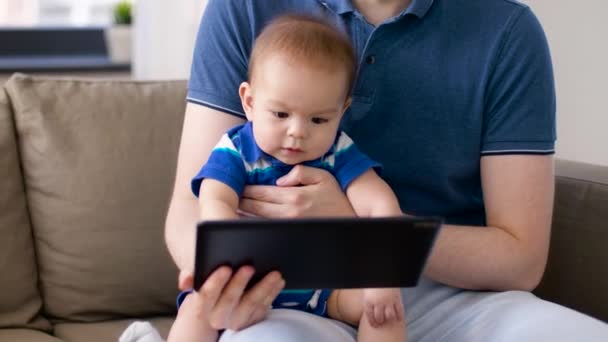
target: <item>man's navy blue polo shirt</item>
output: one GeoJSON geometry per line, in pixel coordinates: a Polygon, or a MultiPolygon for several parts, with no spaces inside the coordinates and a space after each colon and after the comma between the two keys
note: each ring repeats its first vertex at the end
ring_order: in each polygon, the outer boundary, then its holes
{"type": "Polygon", "coordinates": [[[550,154],[554,152],[555,132],[555,96],[551,60],[545,36],[539,22],[527,6],[512,0],[416,0],[401,14],[375,27],[367,22],[348,0],[209,0],[197,37],[187,101],[217,109],[226,113],[244,117],[238,94],[239,83],[247,79],[248,59],[254,40],[266,23],[277,15],[296,12],[324,15],[348,33],[360,59],[358,78],[353,90],[353,102],[344,119],[342,127],[364,153],[383,164],[383,176],[397,194],[403,210],[409,214],[443,216],[448,223],[479,225],[486,224],[480,176],[480,156],[503,154],[550,154]]]}

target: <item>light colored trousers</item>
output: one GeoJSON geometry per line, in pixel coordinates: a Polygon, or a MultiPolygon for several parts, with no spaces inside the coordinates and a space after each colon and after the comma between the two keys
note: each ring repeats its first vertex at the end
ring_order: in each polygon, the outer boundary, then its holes
{"type": "MultiPolygon", "coordinates": [[[[529,293],[520,291],[494,292],[465,291],[445,286],[422,278],[417,287],[402,290],[406,314],[408,341],[415,342],[459,341],[457,342],[496,341],[563,341],[608,342],[608,324],[553,303],[542,300],[529,293]]],[[[267,341],[296,342],[315,341],[352,342],[356,341],[356,330],[343,323],[294,310],[279,309],[272,310],[266,320],[239,332],[227,331],[222,335],[220,342],[252,342],[267,341]]]]}

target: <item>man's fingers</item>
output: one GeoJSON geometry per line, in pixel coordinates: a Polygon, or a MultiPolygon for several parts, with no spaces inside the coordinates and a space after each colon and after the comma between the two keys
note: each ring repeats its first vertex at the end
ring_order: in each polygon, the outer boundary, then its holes
{"type": "Polygon", "coordinates": [[[272,203],[282,203],[282,198],[284,197],[280,188],[272,185],[249,185],[244,188],[241,198],[254,199],[260,201],[272,203]]]}
{"type": "Polygon", "coordinates": [[[214,306],[209,320],[212,327],[216,329],[223,329],[228,327],[230,323],[232,312],[238,304],[248,282],[254,274],[254,269],[249,266],[244,266],[239,269],[225,286],[215,306],[214,306]]]}
{"type": "Polygon", "coordinates": [[[263,308],[265,307],[259,307],[253,314],[250,318],[248,322],[242,327],[238,328],[240,329],[238,330],[246,328],[261,321],[265,319],[270,309],[269,307],[263,308]]]}
{"type": "Polygon", "coordinates": [[[275,271],[270,273],[252,288],[242,297],[240,302],[233,312],[230,324],[230,328],[234,330],[238,330],[250,324],[253,319],[256,312],[261,308],[265,310],[269,309],[268,297],[272,297],[270,304],[272,301],[280,291],[284,285],[284,281],[279,273],[275,271]]]}
{"type": "Polygon", "coordinates": [[[266,297],[263,301],[262,303],[264,307],[271,307],[272,303],[274,300],[284,288],[286,284],[285,280],[282,277],[281,280],[277,282],[274,282],[275,286],[272,290],[266,297]]]}
{"type": "Polygon", "coordinates": [[[279,204],[261,201],[253,199],[244,198],[239,201],[239,208],[243,211],[247,212],[256,216],[265,217],[270,217],[277,218],[286,217],[284,207],[286,207],[282,204],[279,204]]]}
{"type": "Polygon", "coordinates": [[[296,165],[288,174],[282,177],[277,180],[277,185],[282,186],[287,186],[308,185],[320,183],[322,180],[326,171],[316,168],[309,167],[300,165],[296,165]]]}
{"type": "Polygon", "coordinates": [[[230,279],[232,272],[230,268],[226,267],[220,267],[212,273],[197,292],[198,296],[196,298],[202,301],[202,305],[209,310],[215,306],[221,294],[223,289],[226,285],[230,279]]]}

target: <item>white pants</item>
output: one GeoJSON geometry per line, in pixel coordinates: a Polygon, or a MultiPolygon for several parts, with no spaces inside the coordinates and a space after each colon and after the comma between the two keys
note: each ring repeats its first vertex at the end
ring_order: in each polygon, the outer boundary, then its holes
{"type": "MultiPolygon", "coordinates": [[[[542,300],[529,293],[517,291],[499,292],[481,292],[460,290],[422,279],[418,287],[403,289],[409,342],[461,341],[465,342],[486,341],[567,341],[604,342],[608,341],[608,324],[559,305],[542,300]]],[[[239,332],[227,331],[222,335],[220,342],[248,342],[271,341],[300,342],[309,341],[356,342],[356,330],[343,323],[294,310],[281,309],[272,311],[266,320],[239,332]]]]}

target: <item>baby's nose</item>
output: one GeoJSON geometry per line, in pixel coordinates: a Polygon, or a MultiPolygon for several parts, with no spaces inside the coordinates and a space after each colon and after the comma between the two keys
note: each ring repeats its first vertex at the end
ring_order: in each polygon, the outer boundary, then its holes
{"type": "Polygon", "coordinates": [[[304,138],[307,136],[308,130],[307,125],[299,120],[295,120],[290,124],[289,131],[289,136],[296,138],[304,138]]]}

